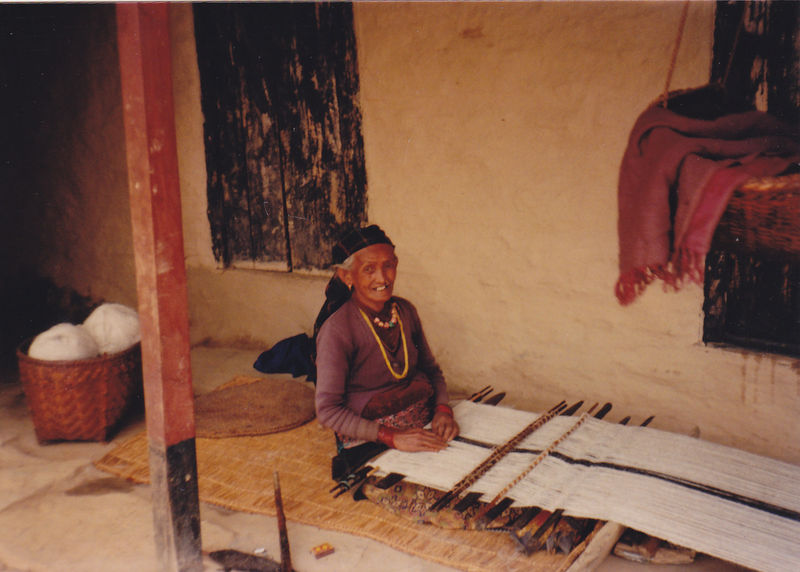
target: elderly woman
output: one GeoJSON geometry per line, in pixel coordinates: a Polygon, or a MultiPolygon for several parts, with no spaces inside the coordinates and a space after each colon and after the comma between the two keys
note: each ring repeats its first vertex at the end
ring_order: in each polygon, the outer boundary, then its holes
{"type": "Polygon", "coordinates": [[[319,329],[316,339],[316,410],[319,421],[336,432],[340,448],[349,448],[368,442],[376,442],[405,451],[435,451],[443,449],[460,431],[448,403],[448,394],[443,375],[427,343],[417,311],[409,301],[393,295],[398,261],[392,242],[376,224],[368,227],[349,231],[333,249],[336,274],[327,290],[329,317],[324,310],[318,321],[319,329]],[[431,430],[422,428],[431,421],[431,430]]]}

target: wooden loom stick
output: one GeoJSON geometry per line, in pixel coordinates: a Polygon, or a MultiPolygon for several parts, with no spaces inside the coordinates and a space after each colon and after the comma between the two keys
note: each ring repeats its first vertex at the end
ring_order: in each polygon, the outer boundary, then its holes
{"type": "Polygon", "coordinates": [[[579,410],[582,406],[585,401],[582,400],[575,403],[575,404],[561,412],[560,416],[571,416],[579,410]]]}
{"type": "Polygon", "coordinates": [[[494,394],[490,397],[486,398],[484,402],[485,405],[496,405],[506,396],[506,392],[502,392],[494,394]]]}
{"type": "Polygon", "coordinates": [[[482,389],[480,389],[468,397],[469,401],[471,401],[483,393],[484,392],[488,390],[490,394],[492,390],[492,385],[488,385],[482,389]]]}
{"type": "Polygon", "coordinates": [[[481,521],[488,511],[493,507],[516,485],[537,466],[559,445],[567,438],[588,419],[589,413],[583,413],[576,423],[554,441],[544,450],[519,474],[510,482],[488,503],[480,509],[473,519],[477,528],[480,525],[481,521]]]}
{"type": "Polygon", "coordinates": [[[547,538],[553,533],[564,512],[561,508],[552,513],[549,513],[542,525],[531,534],[529,533],[522,539],[521,544],[525,553],[529,555],[536,551],[540,546],[546,542],[547,538]]]}
{"type": "Polygon", "coordinates": [[[493,388],[490,384],[472,394],[468,399],[469,401],[476,402],[483,398],[484,396],[490,394],[493,390],[493,388]]]}
{"type": "Polygon", "coordinates": [[[291,556],[285,517],[283,506],[278,471],[274,472],[274,490],[277,518],[281,556],[281,568],[282,572],[292,572],[291,556]]]}
{"type": "Polygon", "coordinates": [[[566,406],[566,402],[562,401],[547,412],[543,414],[504,444],[495,448],[489,456],[430,507],[430,511],[437,511],[445,507],[455,498],[475,482],[492,467],[511,451],[525,438],[561,412],[566,406]]]}
{"type": "Polygon", "coordinates": [[[603,406],[594,416],[597,420],[602,420],[612,408],[612,404],[611,403],[607,403],[603,405],[603,406]]]}

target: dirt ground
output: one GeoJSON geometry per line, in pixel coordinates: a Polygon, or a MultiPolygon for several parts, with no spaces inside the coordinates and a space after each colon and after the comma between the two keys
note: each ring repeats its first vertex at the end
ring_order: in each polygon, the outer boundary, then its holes
{"type": "MultiPolygon", "coordinates": [[[[153,540],[153,518],[149,487],[128,482],[96,469],[92,463],[118,444],[145,427],[143,418],[132,419],[109,443],[62,443],[42,445],[38,444],[17,373],[12,370],[0,376],[0,548],[0,571],[17,572],[51,571],[66,572],[159,571],[153,540]]],[[[294,568],[300,572],[400,571],[441,572],[452,569],[395,550],[373,540],[290,522],[288,530],[294,568]],[[313,547],[326,542],[334,546],[336,552],[318,560],[310,553],[313,547]]],[[[201,503],[201,529],[205,571],[223,570],[206,555],[213,550],[228,549],[261,553],[278,561],[280,553],[276,518],[237,512],[201,503]]],[[[196,393],[206,392],[237,375],[257,373],[251,368],[257,353],[251,350],[199,347],[192,350],[192,373],[196,393]]],[[[685,571],[692,572],[732,572],[744,569],[715,559],[700,557],[695,563],[685,566],[660,566],[636,564],[610,555],[597,569],[604,572],[685,571]]]]}

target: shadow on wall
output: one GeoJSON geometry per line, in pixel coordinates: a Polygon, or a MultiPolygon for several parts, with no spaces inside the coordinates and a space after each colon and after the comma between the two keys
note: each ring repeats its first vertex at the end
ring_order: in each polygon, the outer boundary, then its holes
{"type": "MultiPolygon", "coordinates": [[[[9,371],[16,368],[16,348],[25,340],[32,337],[58,323],[67,322],[77,324],[82,323],[101,302],[83,296],[69,288],[59,287],[52,280],[42,277],[31,271],[23,271],[15,277],[4,276],[0,281],[0,356],[0,366],[3,371],[9,371]]],[[[0,375],[0,380],[7,378],[0,375]]]]}

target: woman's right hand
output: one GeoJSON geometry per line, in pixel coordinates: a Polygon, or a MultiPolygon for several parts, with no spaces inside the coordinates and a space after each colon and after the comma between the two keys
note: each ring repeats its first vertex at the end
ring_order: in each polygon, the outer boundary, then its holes
{"type": "Polygon", "coordinates": [[[407,452],[440,451],[448,446],[447,442],[432,431],[419,428],[402,431],[395,431],[393,437],[393,444],[396,449],[407,452]]]}

